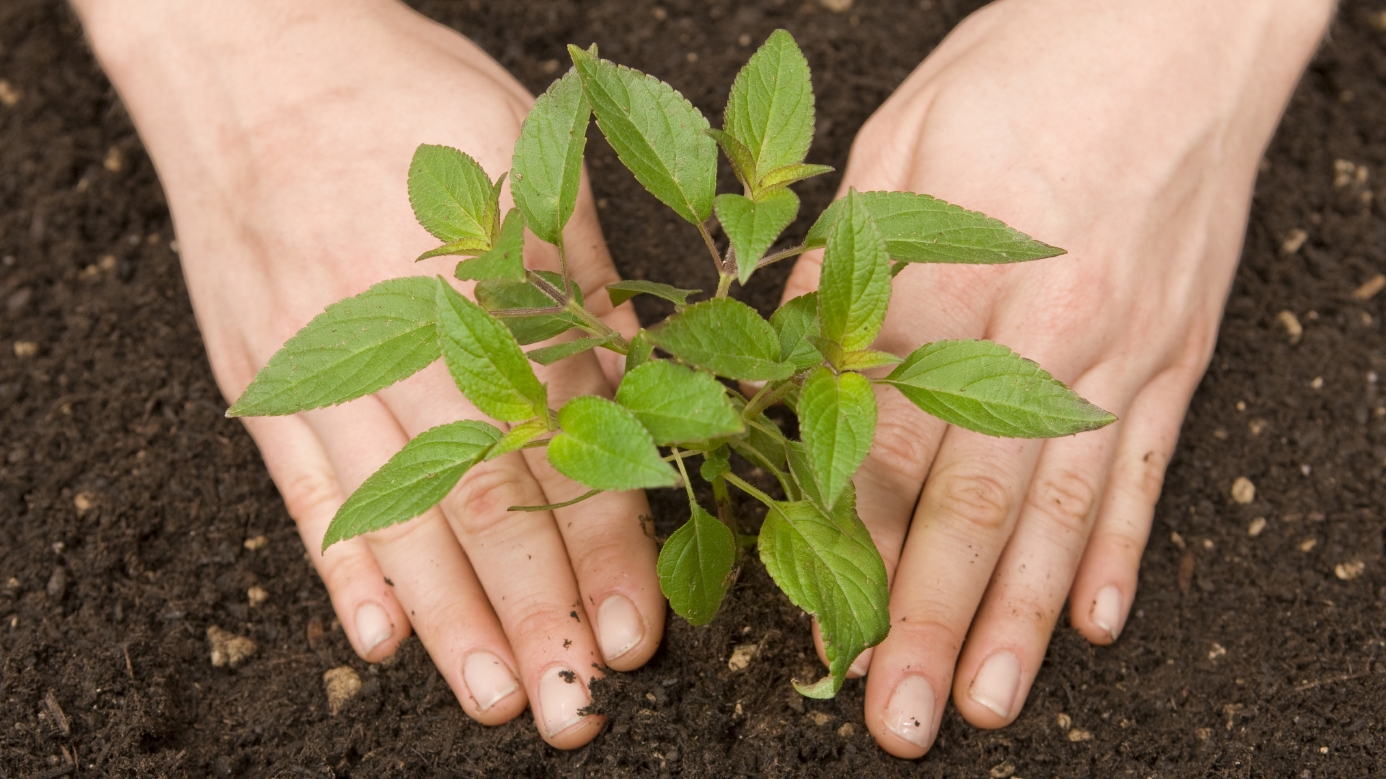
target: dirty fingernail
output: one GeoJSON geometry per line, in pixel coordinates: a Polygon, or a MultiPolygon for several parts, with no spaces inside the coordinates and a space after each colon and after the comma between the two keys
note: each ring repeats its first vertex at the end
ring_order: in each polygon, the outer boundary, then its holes
{"type": "Polygon", "coordinates": [[[873,648],[868,648],[859,655],[852,663],[847,674],[848,678],[860,678],[865,676],[868,672],[873,654],[873,648]]]}
{"type": "Polygon", "coordinates": [[[601,602],[597,616],[598,638],[603,656],[608,663],[622,656],[640,643],[644,636],[644,625],[639,613],[629,599],[621,595],[611,595],[601,602]]]}
{"type": "Polygon", "coordinates": [[[393,633],[393,626],[387,612],[379,604],[372,602],[366,602],[359,606],[355,616],[355,621],[359,644],[362,648],[364,654],[368,654],[376,647],[390,638],[393,633]]]}
{"type": "Polygon", "coordinates": [[[1020,665],[1016,656],[1008,651],[1001,651],[994,654],[984,662],[973,681],[969,694],[972,699],[1004,718],[1008,718],[1018,689],[1020,678],[1020,665]]]}
{"type": "Polygon", "coordinates": [[[901,738],[923,748],[928,748],[932,735],[932,723],[935,707],[935,700],[932,688],[924,678],[917,676],[907,676],[897,685],[890,698],[884,716],[884,722],[887,728],[901,738]]]}
{"type": "Polygon", "coordinates": [[[1097,594],[1090,614],[1092,622],[1108,634],[1111,639],[1115,641],[1120,632],[1120,624],[1121,598],[1120,593],[1114,585],[1108,585],[1100,590],[1097,594]]]}
{"type": "Polygon", "coordinates": [[[486,651],[476,651],[469,655],[464,662],[463,674],[465,682],[480,711],[484,712],[519,688],[519,683],[508,666],[495,655],[486,651]]]}
{"type": "Polygon", "coordinates": [[[554,666],[546,671],[540,683],[539,697],[546,737],[552,738],[582,720],[585,716],[579,711],[589,705],[590,701],[586,684],[573,670],[563,666],[554,666]]]}

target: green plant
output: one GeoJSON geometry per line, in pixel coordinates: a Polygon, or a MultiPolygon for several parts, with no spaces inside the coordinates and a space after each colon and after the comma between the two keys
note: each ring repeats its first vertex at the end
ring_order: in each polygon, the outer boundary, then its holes
{"type": "Polygon", "coordinates": [[[831,169],[804,163],[815,124],[808,63],[787,31],[776,31],[752,57],[732,86],[723,128],[718,131],[672,87],[652,77],[598,58],[596,49],[569,48],[575,66],[540,97],[523,124],[509,173],[516,208],[500,213],[500,187],[464,152],[441,146],[419,146],[408,173],[408,192],[417,218],[443,245],[421,256],[465,255],[454,275],[476,282],[473,302],[438,276],[393,279],[328,307],[275,354],[228,413],[233,416],[287,414],[356,399],[405,378],[441,357],[467,399],[508,430],[472,420],[442,425],[415,438],[346,500],[328,529],[323,546],[415,517],[442,499],[472,465],[521,448],[545,446],[553,467],[591,490],[569,504],[603,491],[685,486],[692,516],[663,544],[657,574],[674,610],[696,625],[711,621],[728,590],[744,544],[754,542],[769,573],[795,604],[818,617],[831,672],[815,684],[794,683],[805,696],[832,697],[854,659],[888,633],[886,570],[856,509],[852,477],[872,446],[876,422],[875,385],[893,387],[926,412],[970,430],[997,436],[1053,437],[1101,427],[1115,418],[1081,398],[1036,365],[987,340],[926,343],[905,358],[871,348],[884,320],[894,275],[912,262],[1003,263],[1038,259],[1063,253],[991,219],[921,194],[852,191],[822,213],[799,247],[770,251],[801,205],[788,185],[831,169]],[[695,228],[718,270],[720,282],[713,298],[690,303],[698,292],[645,281],[624,281],[605,288],[614,305],[643,293],[673,301],[675,315],[627,340],[589,312],[565,265],[563,229],[575,206],[588,122],[592,115],[621,160],[647,190],[695,228]],[[626,371],[614,398],[578,396],[554,411],[529,362],[545,365],[596,347],[626,355],[626,371]],[[759,268],[818,247],[825,249],[820,290],[789,301],[768,320],[727,294],[733,281],[745,284],[759,268]],[[728,489],[734,486],[765,504],[768,512],[757,538],[741,534],[728,489]],[[528,270],[521,257],[525,229],[557,248],[562,272],[528,270]],[[732,452],[774,475],[785,498],[777,501],[733,472],[732,452]],[[798,414],[802,440],[789,441],[763,410],[783,400],[798,414]],[[697,504],[685,457],[700,454],[699,476],[712,484],[716,516],[697,504]],[[718,145],[730,161],[744,191],[718,195],[715,190],[718,145]],[[714,214],[730,246],[721,252],[707,226],[714,214]],[[749,398],[721,380],[764,383],[749,398]],[[574,329],[581,337],[521,350],[574,329]],[[894,366],[884,378],[869,378],[863,371],[894,366]]]}

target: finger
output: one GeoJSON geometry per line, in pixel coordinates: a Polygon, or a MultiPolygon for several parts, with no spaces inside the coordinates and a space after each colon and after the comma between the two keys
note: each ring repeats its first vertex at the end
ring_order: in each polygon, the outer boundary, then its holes
{"type": "Polygon", "coordinates": [[[1165,471],[1173,452],[1187,407],[1202,372],[1179,367],[1162,372],[1136,396],[1125,416],[1112,467],[1096,522],[1084,553],[1070,595],[1070,621],[1090,642],[1109,645],[1120,635],[1134,599],[1140,559],[1149,536],[1155,506],[1161,492],[1165,471]]]}
{"type": "MultiPolygon", "coordinates": [[[[363,536],[427,651],[468,715],[490,725],[506,721],[523,712],[526,701],[515,671],[518,665],[507,638],[489,604],[486,595],[441,513],[435,508],[414,519],[363,536]]],[[[304,415],[322,440],[344,485],[356,487],[409,441],[390,411],[377,397],[368,397],[346,405],[309,412],[304,415]]]]}
{"type": "MultiPolygon", "coordinates": [[[[567,750],[589,742],[600,730],[604,718],[578,714],[590,704],[589,681],[601,675],[600,652],[584,613],[566,549],[550,512],[511,512],[510,506],[543,504],[546,498],[517,452],[472,467],[439,506],[455,537],[481,584],[517,663],[520,679],[529,697],[541,736],[553,746],[567,750]]],[[[442,363],[438,363],[380,394],[381,399],[412,435],[442,423],[481,416],[457,392],[442,363]]],[[[463,619],[454,619],[439,628],[461,633],[469,627],[463,619]]],[[[426,580],[435,587],[447,586],[430,570],[426,580]]],[[[466,641],[466,635],[454,635],[452,641],[466,641]]],[[[431,608],[447,613],[445,604],[431,608]]],[[[415,621],[422,638],[425,628],[415,621]]]]}
{"type": "Polygon", "coordinates": [[[1037,441],[992,438],[951,426],[946,431],[914,515],[891,589],[891,631],[876,648],[867,680],[866,707],[868,728],[884,750],[901,757],[919,757],[932,743],[950,686],[958,653],[996,562],[1014,526],[1040,447],[1037,441]]]}
{"type": "MultiPolygon", "coordinates": [[[[968,722],[988,729],[1011,723],[1021,710],[1046,649],[1089,537],[1120,433],[1118,425],[1045,442],[1014,531],[992,575],[991,583],[972,623],[963,652],[957,665],[953,691],[954,704],[968,722]]],[[[1073,384],[1075,391],[1123,414],[1129,401],[1128,393],[1111,389],[1119,386],[1122,372],[1114,362],[1110,368],[1100,367],[1073,384]]]]}

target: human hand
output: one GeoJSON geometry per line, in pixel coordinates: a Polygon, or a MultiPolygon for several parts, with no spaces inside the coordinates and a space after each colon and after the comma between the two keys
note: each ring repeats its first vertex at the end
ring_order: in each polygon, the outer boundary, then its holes
{"type": "MultiPolygon", "coordinates": [[[[533,98],[510,75],[466,39],[391,1],[207,4],[81,0],[77,4],[98,55],[127,104],[161,177],[175,224],[187,283],[216,378],[227,399],[236,399],[278,347],[327,305],[384,279],[452,267],[445,259],[416,270],[408,261],[437,243],[413,220],[404,177],[419,142],[450,144],[474,156],[493,178],[510,167],[511,150],[533,98]]],[[[653,654],[662,635],[664,603],[655,574],[656,549],[638,519],[649,511],[642,493],[607,493],[557,512],[508,512],[508,506],[557,503],[586,491],[552,470],[540,450],[509,454],[474,467],[441,505],[418,519],[319,551],[328,523],[347,495],[415,435],[439,424],[483,416],[463,399],[440,363],[372,397],[291,417],[245,419],[326,586],[346,634],[362,658],[379,662],[414,630],[469,715],[487,725],[509,721],[531,703],[541,735],[556,748],[580,747],[599,732],[603,718],[577,713],[590,702],[586,683],[606,666],[624,671],[640,666],[653,654]]],[[[627,336],[637,327],[631,307],[603,311],[602,286],[616,280],[585,183],[567,234],[570,270],[597,314],[627,336]]],[[[610,384],[592,353],[537,370],[555,404],[580,393],[610,395],[610,384]]],[[[529,266],[558,268],[553,248],[533,240],[526,248],[529,266]]]]}
{"type": "MultiPolygon", "coordinates": [[[[966,19],[861,129],[841,188],[923,192],[993,216],[1069,254],[1040,262],[998,266],[914,265],[897,278],[886,325],[875,347],[904,355],[925,341],[959,338],[991,338],[1036,361],[1122,421],[1101,430],[1047,442],[988,438],[929,418],[892,389],[880,389],[877,440],[857,476],[859,509],[892,575],[890,636],[853,666],[868,673],[865,704],[867,726],[884,749],[898,757],[920,757],[935,738],[949,689],[962,716],[978,727],[1000,728],[1018,716],[1066,598],[1072,625],[1095,645],[1114,642],[1127,618],[1155,505],[1187,404],[1209,360],[1238,256],[1259,158],[1333,8],[1331,2],[1098,4],[1078,0],[1000,1],[966,19]]],[[[785,300],[817,288],[820,254],[802,257],[788,283],[785,300]]]]}

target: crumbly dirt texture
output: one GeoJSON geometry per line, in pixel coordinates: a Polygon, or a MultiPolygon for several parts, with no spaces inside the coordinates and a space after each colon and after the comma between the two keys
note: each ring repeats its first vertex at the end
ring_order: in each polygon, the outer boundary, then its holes
{"type": "MultiPolygon", "coordinates": [[[[1129,625],[1114,648],[1092,648],[1062,621],[1022,716],[1003,731],[976,731],[949,709],[936,748],[922,761],[897,761],[876,749],[862,721],[862,682],[849,682],[836,701],[803,700],[788,680],[818,673],[806,622],[754,563],[745,568],[724,612],[706,629],[670,617],[665,645],[645,668],[599,684],[596,699],[611,723],[590,747],[562,754],[541,742],[528,715],[491,729],[468,721],[415,639],[390,663],[370,667],[353,655],[249,436],[223,413],[182,282],[163,194],[127,116],[88,52],[72,14],[57,0],[0,2],[0,582],[0,777],[734,777],[1350,777],[1378,775],[1386,761],[1386,560],[1382,559],[1386,402],[1374,377],[1386,375],[1381,321],[1386,293],[1359,300],[1352,293],[1386,268],[1386,221],[1379,189],[1386,178],[1386,38],[1379,1],[1348,0],[1298,92],[1261,170],[1243,259],[1212,364],[1195,398],[1160,502],[1129,625]],[[213,667],[207,637],[213,626],[259,647],[234,667],[213,667]],[[323,674],[343,665],[356,670],[362,686],[332,717],[323,674]],[[744,671],[727,667],[734,648],[758,646],[744,671]],[[1256,487],[1249,503],[1231,498],[1238,476],[1256,487]],[[1303,330],[1292,345],[1280,312],[1290,311],[1303,330]],[[262,605],[249,606],[250,587],[267,593],[262,605]]],[[[499,3],[419,1],[420,10],[470,35],[533,90],[541,90],[565,62],[564,44],[598,42],[604,55],[666,78],[713,118],[751,48],[781,25],[798,37],[814,69],[820,128],[809,159],[842,168],[857,127],[975,2],[892,2],[545,0],[499,3]]],[[[594,131],[589,163],[612,251],[623,275],[709,289],[715,281],[699,245],[636,183],[594,131]]],[[[768,312],[788,267],[760,273],[748,299],[768,312]]],[[[825,207],[839,179],[830,175],[801,186],[806,215],[825,207]]],[[[687,513],[670,490],[653,501],[661,533],[687,513]]],[[[641,301],[646,322],[668,314],[659,302],[641,301]]]]}

